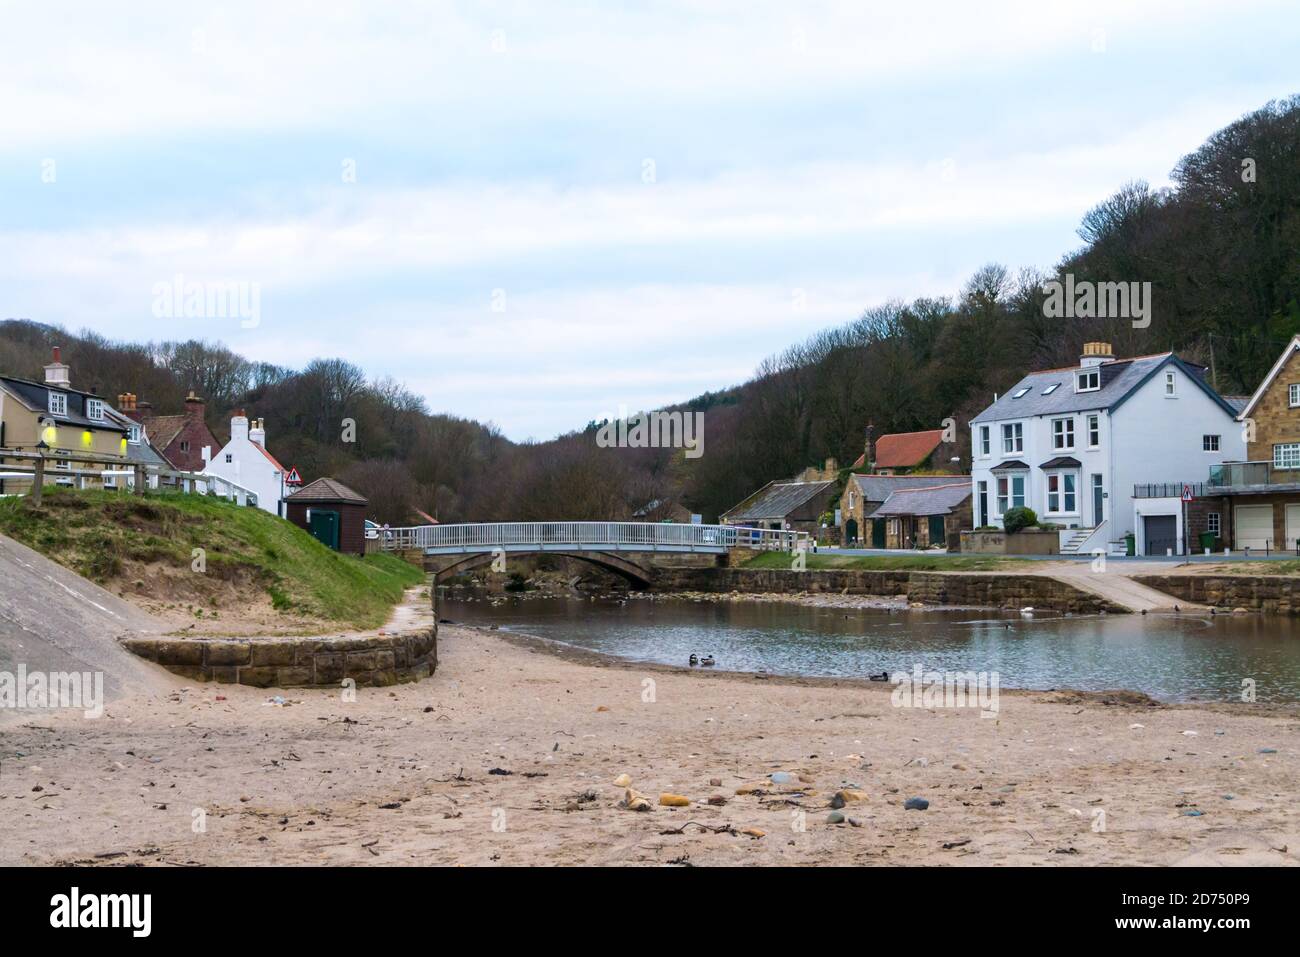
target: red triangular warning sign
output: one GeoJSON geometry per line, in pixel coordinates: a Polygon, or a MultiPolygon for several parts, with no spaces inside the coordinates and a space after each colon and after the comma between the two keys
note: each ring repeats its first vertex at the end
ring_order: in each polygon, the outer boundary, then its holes
{"type": "Polygon", "coordinates": [[[303,482],[299,473],[296,467],[292,467],[288,475],[285,480],[285,485],[302,485],[303,482]]]}

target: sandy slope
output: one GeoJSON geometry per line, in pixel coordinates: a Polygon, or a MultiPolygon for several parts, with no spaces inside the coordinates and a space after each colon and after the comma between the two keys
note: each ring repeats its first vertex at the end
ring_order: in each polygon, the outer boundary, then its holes
{"type": "Polygon", "coordinates": [[[1094,865],[1112,863],[1295,864],[1299,858],[1297,711],[1149,707],[1061,695],[1003,694],[999,719],[983,719],[973,710],[892,709],[888,686],[688,673],[650,666],[602,666],[583,656],[562,657],[495,633],[443,626],[438,675],[417,685],[361,691],[352,703],[329,691],[292,692],[289,707],[268,706],[265,690],[196,685],[161,699],[129,698],[113,704],[98,722],[67,715],[32,720],[0,737],[0,863],[66,862],[387,864],[632,864],[885,863],[1094,865]],[[651,797],[670,789],[702,802],[685,809],[621,810],[614,778],[625,771],[651,797]],[[858,784],[869,800],[849,807],[861,827],[825,824],[827,800],[842,783],[858,784]],[[811,782],[738,797],[734,791],[780,769],[804,774],[811,782]],[[765,830],[762,838],[702,831],[690,823],[765,830]],[[901,802],[916,794],[932,801],[927,811],[905,811],[901,802]],[[191,829],[195,808],[206,813],[206,832],[191,829]],[[1097,809],[1107,812],[1104,832],[1090,829],[1097,809]],[[727,797],[722,808],[702,804],[711,793],[727,797]],[[654,682],[654,701],[643,700],[647,678],[654,682]]]}

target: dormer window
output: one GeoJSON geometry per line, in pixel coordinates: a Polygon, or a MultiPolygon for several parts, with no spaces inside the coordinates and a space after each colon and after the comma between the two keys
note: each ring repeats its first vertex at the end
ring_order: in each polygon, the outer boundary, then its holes
{"type": "Polygon", "coordinates": [[[87,418],[93,421],[102,421],[104,417],[104,404],[102,400],[88,398],[86,401],[86,414],[87,418]]]}
{"type": "Polygon", "coordinates": [[[137,425],[131,425],[129,428],[128,441],[132,444],[140,444],[142,436],[141,426],[137,425]]]}
{"type": "Polygon", "coordinates": [[[67,412],[67,394],[51,390],[48,393],[48,410],[51,415],[66,416],[67,412]]]}
{"type": "Polygon", "coordinates": [[[1079,372],[1076,381],[1076,392],[1081,392],[1096,391],[1100,389],[1100,372],[1096,368],[1079,372]]]}

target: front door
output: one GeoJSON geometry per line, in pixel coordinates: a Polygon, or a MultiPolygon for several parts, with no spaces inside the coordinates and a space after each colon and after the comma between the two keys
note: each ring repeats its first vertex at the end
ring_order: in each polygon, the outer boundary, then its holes
{"type": "Polygon", "coordinates": [[[978,484],[978,493],[977,497],[975,521],[976,527],[983,527],[989,524],[988,505],[988,483],[981,480],[978,484]]]}
{"type": "Polygon", "coordinates": [[[1091,474],[1091,483],[1093,499],[1093,526],[1097,527],[1104,521],[1104,505],[1103,476],[1100,474],[1091,474]]]}
{"type": "Polygon", "coordinates": [[[871,544],[873,548],[882,549],[886,548],[886,528],[884,519],[876,519],[872,521],[872,539],[871,544]]]}
{"type": "Polygon", "coordinates": [[[928,516],[928,537],[930,546],[946,546],[946,540],[944,520],[943,516],[928,516]]]}
{"type": "Polygon", "coordinates": [[[310,519],[310,531],[313,536],[332,549],[339,550],[339,512],[312,508],[310,519]]]}
{"type": "Polygon", "coordinates": [[[858,524],[855,518],[849,518],[846,524],[845,529],[846,544],[856,544],[858,535],[858,524]]]}

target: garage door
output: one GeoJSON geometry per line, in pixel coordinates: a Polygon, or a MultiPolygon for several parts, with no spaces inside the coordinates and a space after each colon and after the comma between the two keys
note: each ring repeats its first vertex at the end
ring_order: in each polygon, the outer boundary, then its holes
{"type": "Polygon", "coordinates": [[[1262,506],[1237,506],[1234,512],[1234,525],[1235,547],[1263,549],[1273,545],[1273,510],[1271,504],[1262,506]]]}
{"type": "Polygon", "coordinates": [[[1286,505],[1286,541],[1283,547],[1288,550],[1295,550],[1297,546],[1297,539],[1300,539],[1300,505],[1286,505]]]}
{"type": "Polygon", "coordinates": [[[1175,554],[1179,553],[1178,543],[1176,539],[1177,529],[1176,516],[1144,516],[1145,555],[1165,555],[1170,549],[1175,554]]]}

